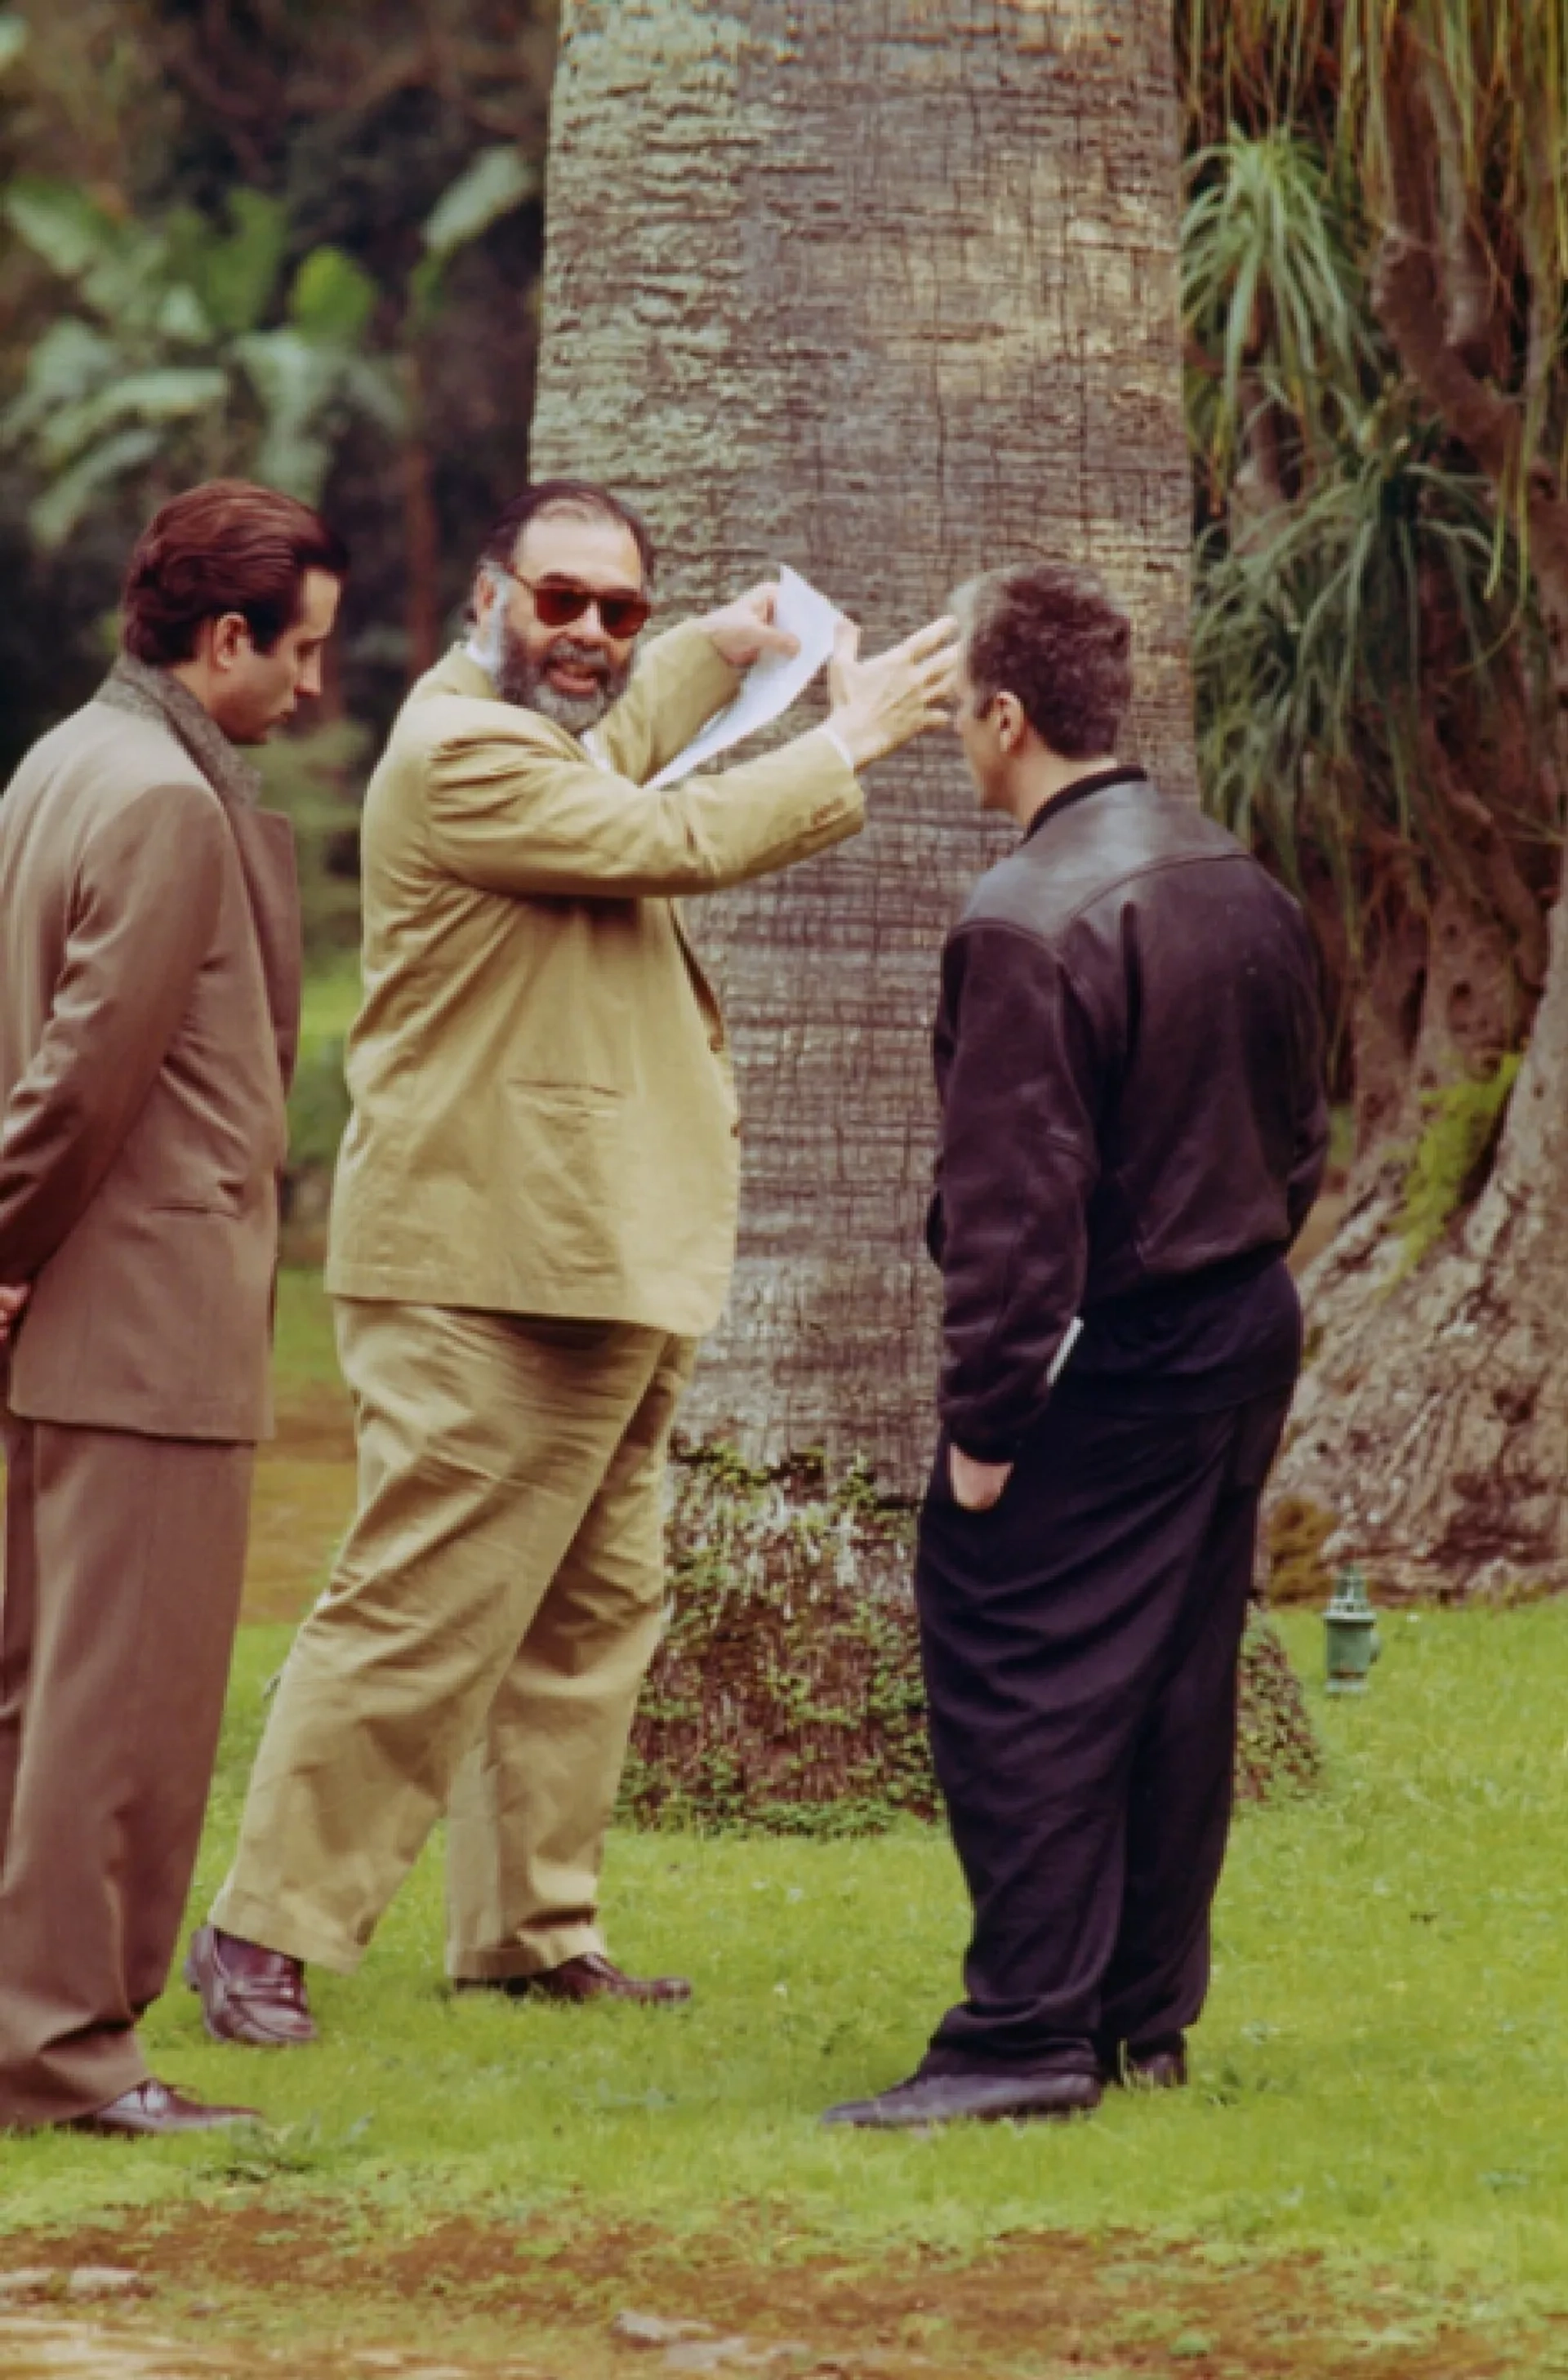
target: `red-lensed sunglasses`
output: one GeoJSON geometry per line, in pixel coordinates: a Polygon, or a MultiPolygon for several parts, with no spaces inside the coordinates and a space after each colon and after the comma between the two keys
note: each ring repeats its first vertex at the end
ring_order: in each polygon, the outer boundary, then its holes
{"type": "Polygon", "coordinates": [[[565,627],[581,618],[590,607],[596,607],[605,634],[617,640],[634,638],[645,627],[653,607],[641,592],[596,590],[568,579],[551,577],[533,582],[513,571],[503,573],[527,588],[533,599],[534,611],[541,624],[550,628],[565,627]]]}

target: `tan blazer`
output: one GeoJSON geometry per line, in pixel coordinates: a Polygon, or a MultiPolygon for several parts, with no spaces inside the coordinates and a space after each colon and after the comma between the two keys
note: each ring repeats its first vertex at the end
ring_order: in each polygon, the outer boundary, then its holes
{"type": "Polygon", "coordinates": [[[477,664],[455,651],[412,690],[369,789],[364,823],[365,1002],[347,1045],[353,1111],[337,1176],[327,1283],[342,1296],[614,1319],[698,1336],[718,1320],[734,1261],[739,1129],[725,1037],[715,998],[686,941],[671,896],[712,891],[798,861],[856,832],[864,821],[861,791],[832,739],[819,731],[725,774],[646,792],[642,786],[731,696],[736,680],[699,627],[687,625],[651,644],[622,699],[586,747],[537,713],[497,700],[477,664]]]}
{"type": "Polygon", "coordinates": [[[171,1437],[245,1442],[271,1431],[267,1347],[276,1241],[276,1179],[286,1148],[285,1095],[298,1026],[299,949],[292,832],[287,820],[222,801],[174,734],[160,723],[94,700],[41,740],[0,799],[0,1282],[32,1281],[10,1369],[8,1403],[22,1418],[171,1437]]]}

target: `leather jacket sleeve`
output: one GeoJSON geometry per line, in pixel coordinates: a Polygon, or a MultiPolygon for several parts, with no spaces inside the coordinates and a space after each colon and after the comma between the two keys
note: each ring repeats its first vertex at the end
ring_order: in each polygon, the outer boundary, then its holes
{"type": "Polygon", "coordinates": [[[978,922],[954,935],[945,955],[935,1055],[942,1106],[937,1195],[927,1232],[943,1282],[943,1352],[938,1410],[954,1444],[978,1461],[1010,1461],[1045,1407],[1048,1366],[1081,1303],[1088,1258],[1087,1209],[1098,1173],[1097,1110],[1103,1074],[1089,1019],[1055,953],[1006,925],[978,922]]]}

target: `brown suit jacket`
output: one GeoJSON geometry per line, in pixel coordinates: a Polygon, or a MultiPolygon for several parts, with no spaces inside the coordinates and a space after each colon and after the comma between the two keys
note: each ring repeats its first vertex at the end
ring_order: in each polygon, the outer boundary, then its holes
{"type": "Polygon", "coordinates": [[[221,798],[171,727],[95,699],[35,746],[0,800],[0,1281],[32,1283],[5,1387],[11,1409],[22,1418],[166,1437],[243,1442],[270,1433],[269,1330],[276,1243],[276,1180],[286,1149],[285,1099],[298,1027],[299,941],[292,832],[287,820],[221,798]]]}

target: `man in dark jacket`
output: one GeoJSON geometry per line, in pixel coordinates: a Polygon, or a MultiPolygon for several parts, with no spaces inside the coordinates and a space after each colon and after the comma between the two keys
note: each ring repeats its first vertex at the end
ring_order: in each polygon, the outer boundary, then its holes
{"type": "Polygon", "coordinates": [[[921,1520],[916,1575],[935,1762],[975,1911],[965,1989],[909,2082],[833,2111],[828,2120],[878,2128],[1089,2111],[1108,2082],[1178,2085],[1208,1983],[1209,1915],[1230,1823],[1238,1665],[1262,1487],[1282,1428],[1302,1352],[1299,1307],[1284,1259],[1318,1189],[1327,1142],[1311,945],[1297,907],[1226,832],[1113,756],[1131,690],[1128,618],[1088,573],[1035,564],[988,574],[961,593],[966,663],[958,725],[982,807],[1013,816],[1024,840],[980,880],[945,949],[935,1049],[942,1126],[929,1240],[942,1274],[944,1342],[937,1458],[921,1520]]]}

